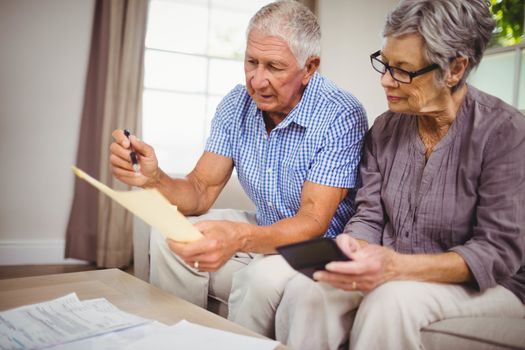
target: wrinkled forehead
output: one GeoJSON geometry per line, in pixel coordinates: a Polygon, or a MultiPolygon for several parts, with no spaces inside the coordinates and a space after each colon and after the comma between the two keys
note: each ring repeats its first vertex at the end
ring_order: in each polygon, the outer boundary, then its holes
{"type": "Polygon", "coordinates": [[[267,34],[255,28],[250,31],[248,36],[246,48],[246,55],[265,55],[278,56],[283,58],[283,59],[291,57],[295,60],[295,58],[287,41],[282,37],[271,34],[267,34]]]}

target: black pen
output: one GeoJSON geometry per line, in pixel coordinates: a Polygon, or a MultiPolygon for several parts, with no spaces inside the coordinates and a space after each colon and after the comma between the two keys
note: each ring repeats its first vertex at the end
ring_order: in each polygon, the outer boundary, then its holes
{"type": "MultiPolygon", "coordinates": [[[[130,141],[130,150],[131,148],[130,157],[133,168],[136,174],[137,173],[139,172],[139,166],[136,152],[134,150],[130,141]]],[[[129,130],[128,129],[124,129],[124,134],[129,140],[129,136],[131,135],[129,130]]]]}

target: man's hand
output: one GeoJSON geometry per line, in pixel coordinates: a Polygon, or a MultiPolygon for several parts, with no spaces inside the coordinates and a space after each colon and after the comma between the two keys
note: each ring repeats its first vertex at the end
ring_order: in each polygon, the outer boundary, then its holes
{"type": "Polygon", "coordinates": [[[190,266],[198,266],[199,271],[204,271],[211,272],[216,271],[221,267],[237,252],[242,250],[244,237],[244,233],[248,225],[244,223],[237,223],[229,221],[202,221],[195,224],[196,228],[203,233],[204,238],[194,242],[188,243],[180,243],[169,239],[167,240],[169,248],[180,257],[190,266]]]}
{"type": "Polygon", "coordinates": [[[388,248],[373,244],[368,244],[361,247],[358,241],[346,234],[341,234],[336,238],[338,246],[352,259],[346,262],[332,262],[326,265],[326,271],[319,271],[314,274],[314,278],[318,281],[327,283],[337,288],[349,291],[369,291],[390,280],[394,277],[394,266],[397,253],[388,248]]]}
{"type": "Polygon", "coordinates": [[[144,187],[152,187],[159,181],[160,171],[158,167],[158,162],[153,148],[138,139],[132,135],[128,138],[124,135],[123,130],[115,130],[112,134],[114,141],[110,146],[110,160],[113,175],[119,180],[128,185],[144,187]],[[140,166],[140,173],[135,173],[130,160],[131,145],[133,147],[138,156],[138,162],[140,166]]]}

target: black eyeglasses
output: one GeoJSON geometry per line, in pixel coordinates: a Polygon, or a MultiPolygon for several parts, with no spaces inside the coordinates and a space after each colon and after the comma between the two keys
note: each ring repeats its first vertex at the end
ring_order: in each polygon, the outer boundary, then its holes
{"type": "Polygon", "coordinates": [[[400,68],[390,66],[389,64],[385,63],[378,59],[381,53],[380,50],[370,55],[371,63],[373,68],[379,73],[384,74],[388,71],[394,80],[403,83],[407,84],[411,83],[413,78],[439,68],[439,65],[435,64],[430,65],[414,72],[410,72],[400,68]]]}

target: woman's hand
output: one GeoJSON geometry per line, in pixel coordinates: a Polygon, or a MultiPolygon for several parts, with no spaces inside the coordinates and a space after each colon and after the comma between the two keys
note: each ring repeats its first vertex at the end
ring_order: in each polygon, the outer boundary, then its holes
{"type": "Polygon", "coordinates": [[[361,247],[358,241],[346,234],[340,234],[336,240],[338,245],[344,253],[348,255],[351,259],[350,261],[340,262],[332,262],[326,265],[326,271],[319,271],[314,274],[314,278],[318,281],[327,283],[337,288],[349,291],[369,291],[395,277],[394,267],[397,255],[393,250],[374,244],[368,244],[361,247]]]}

